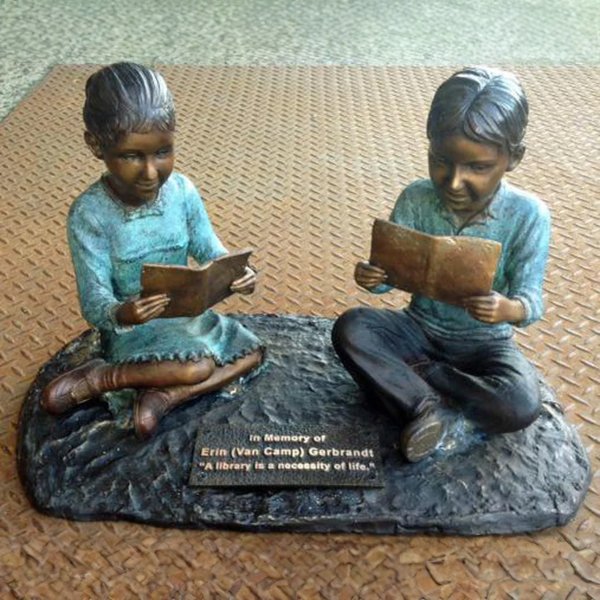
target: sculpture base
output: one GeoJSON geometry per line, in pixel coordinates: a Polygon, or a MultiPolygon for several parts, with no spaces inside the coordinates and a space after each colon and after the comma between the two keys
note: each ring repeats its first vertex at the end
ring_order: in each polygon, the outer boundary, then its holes
{"type": "Polygon", "coordinates": [[[95,332],[88,332],[72,342],[40,370],[21,411],[18,451],[19,474],[30,500],[37,509],[50,515],[77,520],[123,519],[164,526],[199,528],[213,527],[261,531],[350,532],[393,534],[428,532],[469,535],[526,532],[565,524],[577,512],[591,479],[590,464],[575,429],[564,421],[551,390],[542,382],[544,408],[538,420],[524,431],[487,438],[470,429],[458,415],[439,452],[418,464],[406,464],[397,449],[400,430],[368,405],[338,360],[329,342],[332,320],[320,318],[272,316],[243,316],[238,319],[263,339],[269,349],[266,370],[258,376],[185,404],[164,418],[156,436],[145,443],[134,438],[129,407],[113,415],[103,401],[90,402],[58,418],[45,413],[39,406],[41,390],[53,377],[99,354],[99,340],[95,332]],[[379,432],[383,459],[384,488],[374,489],[318,488],[279,489],[199,488],[187,485],[197,427],[218,424],[244,425],[261,424],[360,428],[367,422],[379,432]]]}

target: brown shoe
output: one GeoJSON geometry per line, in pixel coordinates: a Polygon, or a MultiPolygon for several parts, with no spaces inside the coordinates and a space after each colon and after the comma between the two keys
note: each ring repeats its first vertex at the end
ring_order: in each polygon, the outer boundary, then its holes
{"type": "Polygon", "coordinates": [[[50,382],[43,391],[41,403],[43,408],[47,411],[53,414],[61,414],[69,409],[90,399],[99,393],[97,387],[93,385],[90,376],[95,369],[106,364],[104,360],[100,359],[93,359],[83,365],[61,375],[50,382]]]}
{"type": "Polygon", "coordinates": [[[402,451],[408,462],[417,462],[431,455],[437,448],[445,433],[446,425],[444,420],[435,406],[430,406],[405,427],[401,434],[401,438],[400,442],[402,451]]]}
{"type": "Polygon", "coordinates": [[[136,399],[133,408],[133,425],[135,428],[135,434],[142,440],[146,440],[155,434],[161,419],[175,406],[180,402],[174,402],[167,388],[163,390],[151,388],[143,391],[136,399]]]}

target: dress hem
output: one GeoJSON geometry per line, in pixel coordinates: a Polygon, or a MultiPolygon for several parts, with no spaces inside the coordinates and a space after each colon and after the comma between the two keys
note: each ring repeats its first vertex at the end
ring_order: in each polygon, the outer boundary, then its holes
{"type": "Polygon", "coordinates": [[[151,353],[143,355],[139,355],[119,360],[109,360],[110,364],[137,364],[151,362],[178,361],[183,362],[198,361],[205,358],[212,358],[217,366],[223,366],[227,364],[231,364],[242,358],[251,354],[257,350],[261,350],[264,358],[266,347],[261,344],[257,344],[236,353],[230,355],[226,358],[222,357],[218,357],[211,353],[201,353],[193,351],[183,352],[175,352],[163,354],[151,353]]]}

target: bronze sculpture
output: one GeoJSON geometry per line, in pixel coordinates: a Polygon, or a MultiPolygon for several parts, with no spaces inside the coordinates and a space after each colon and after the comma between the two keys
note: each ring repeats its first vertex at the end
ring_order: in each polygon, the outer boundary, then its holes
{"type": "MultiPolygon", "coordinates": [[[[74,202],[69,212],[68,235],[83,316],[102,333],[103,357],[89,362],[54,379],[44,390],[43,405],[47,411],[58,414],[107,391],[129,388],[141,389],[134,403],[134,426],[139,437],[146,438],[154,433],[162,416],[172,408],[195,396],[218,389],[261,365],[263,352],[260,340],[236,321],[208,310],[195,317],[159,319],[170,302],[166,293],[140,297],[140,275],[144,263],[186,265],[189,255],[201,263],[228,254],[214,232],[201,199],[192,183],[182,175],[173,171],[175,156],[175,111],[172,97],[162,76],[155,71],[133,63],[117,63],[99,70],[87,80],[84,110],[85,142],[96,157],[105,163],[107,172],[74,202]]],[[[231,291],[243,294],[253,293],[256,273],[247,267],[243,275],[232,282],[231,291]]]]}
{"type": "MultiPolygon", "coordinates": [[[[516,168],[525,154],[524,137],[529,109],[524,91],[514,75],[494,69],[467,68],[454,74],[438,88],[431,105],[427,123],[430,179],[415,182],[402,192],[392,213],[390,221],[432,235],[480,237],[502,243],[502,250],[491,293],[463,298],[457,307],[414,293],[408,308],[399,311],[358,308],[349,310],[338,319],[332,333],[333,344],[344,365],[362,389],[402,425],[401,446],[407,459],[413,463],[432,454],[445,434],[446,419],[443,407],[447,400],[488,433],[508,432],[526,428],[540,413],[540,395],[536,372],[512,341],[513,325],[526,326],[540,318],[543,312],[542,285],[550,236],[550,218],[546,206],[537,198],[502,181],[505,173],[516,168]]],[[[356,284],[376,294],[390,290],[384,269],[362,261],[355,266],[356,284]]]]}
{"type": "MultiPolygon", "coordinates": [[[[367,402],[333,353],[329,343],[331,319],[269,315],[246,315],[237,320],[269,344],[269,374],[186,403],[167,416],[152,439],[141,442],[131,434],[131,410],[94,401],[57,419],[40,408],[41,391],[55,376],[102,354],[97,329],[71,342],[44,367],[32,385],[21,414],[19,434],[19,473],[33,505],[43,512],[68,519],[124,519],[177,527],[233,527],[251,530],[354,531],[395,534],[420,531],[472,534],[524,531],[566,523],[578,507],[589,483],[590,469],[578,434],[560,416],[548,386],[542,386],[542,413],[532,426],[511,435],[485,436],[464,434],[463,419],[453,420],[437,458],[407,465],[397,448],[401,428],[367,402]],[[309,423],[311,436],[347,426],[354,432],[363,432],[366,424],[374,425],[381,442],[384,489],[314,488],[300,478],[295,481],[299,488],[238,489],[239,477],[232,488],[197,487],[190,481],[196,467],[193,448],[217,427],[246,425],[252,437],[260,427],[271,433],[277,425],[289,427],[288,434],[309,423]]],[[[232,449],[241,438],[235,438],[222,447],[232,449]]]]}

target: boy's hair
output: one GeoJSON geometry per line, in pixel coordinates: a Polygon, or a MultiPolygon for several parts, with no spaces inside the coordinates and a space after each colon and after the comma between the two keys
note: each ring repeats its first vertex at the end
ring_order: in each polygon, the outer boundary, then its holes
{"type": "Polygon", "coordinates": [[[458,133],[475,142],[493,144],[499,146],[511,156],[524,150],[523,140],[528,120],[528,104],[525,93],[518,80],[512,73],[485,67],[468,67],[454,74],[437,88],[432,102],[427,122],[427,135],[430,140],[435,140],[441,137],[458,133]]]}
{"type": "Polygon", "coordinates": [[[86,83],[85,91],[86,97],[83,110],[83,117],[87,131],[95,137],[101,148],[105,150],[115,145],[124,136],[130,133],[145,133],[153,129],[165,131],[174,131],[176,122],[173,98],[164,79],[158,72],[135,63],[121,62],[104,67],[90,76],[86,83]]]}

